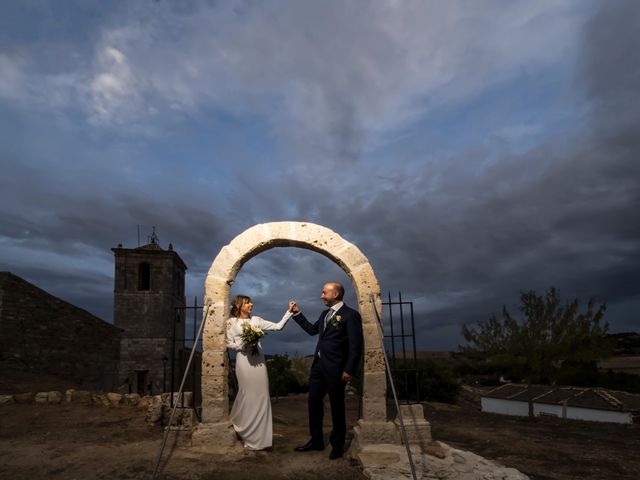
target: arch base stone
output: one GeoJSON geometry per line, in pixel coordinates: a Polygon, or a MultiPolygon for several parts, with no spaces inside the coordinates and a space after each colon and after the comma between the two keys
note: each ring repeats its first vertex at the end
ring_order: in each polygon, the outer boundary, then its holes
{"type": "MultiPolygon", "coordinates": [[[[400,421],[397,417],[393,422],[372,421],[360,419],[354,429],[354,437],[349,452],[351,456],[358,458],[360,453],[370,446],[387,444],[392,445],[403,445],[400,421]]],[[[413,447],[425,452],[432,440],[430,423],[425,419],[421,404],[413,405],[400,405],[408,443],[413,447]]]]}
{"type": "Polygon", "coordinates": [[[191,442],[191,446],[208,453],[217,454],[227,454],[239,449],[239,443],[233,426],[230,421],[215,423],[199,423],[192,433],[191,442]]]}
{"type": "Polygon", "coordinates": [[[383,443],[400,443],[400,436],[396,424],[390,421],[384,422],[369,421],[360,419],[354,427],[354,441],[357,441],[360,445],[383,443]]]}
{"type": "Polygon", "coordinates": [[[391,422],[369,421],[360,419],[354,427],[354,437],[351,443],[348,454],[354,458],[359,458],[359,454],[368,446],[372,445],[387,444],[401,444],[399,432],[395,424],[391,422]]]}

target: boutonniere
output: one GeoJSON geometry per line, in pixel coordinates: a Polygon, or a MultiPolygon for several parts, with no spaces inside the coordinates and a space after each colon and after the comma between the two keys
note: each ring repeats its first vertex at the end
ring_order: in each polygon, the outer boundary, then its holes
{"type": "Polygon", "coordinates": [[[333,326],[336,327],[340,325],[343,321],[343,320],[342,316],[338,315],[334,315],[330,320],[333,326]]]}

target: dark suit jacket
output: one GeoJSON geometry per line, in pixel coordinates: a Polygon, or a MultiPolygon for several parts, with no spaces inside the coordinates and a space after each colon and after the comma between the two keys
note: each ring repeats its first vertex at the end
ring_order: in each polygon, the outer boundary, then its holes
{"type": "Polygon", "coordinates": [[[324,371],[331,375],[341,376],[343,371],[351,375],[357,372],[362,357],[364,344],[361,318],[359,312],[343,304],[333,317],[334,321],[339,317],[340,319],[335,326],[330,320],[325,330],[323,330],[324,322],[328,309],[324,310],[317,321],[312,325],[301,312],[292,318],[310,335],[320,334],[315,352],[316,360],[320,362],[324,371]]]}

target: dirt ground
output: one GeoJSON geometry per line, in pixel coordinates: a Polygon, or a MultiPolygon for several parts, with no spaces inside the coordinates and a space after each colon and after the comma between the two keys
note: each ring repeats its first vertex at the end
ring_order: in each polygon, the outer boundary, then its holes
{"type": "Polygon", "coordinates": [[[557,419],[552,417],[537,417],[533,419],[482,413],[470,408],[435,403],[425,405],[425,413],[432,426],[432,437],[462,450],[468,450],[519,470],[536,480],[638,480],[640,476],[640,424],[630,425],[557,419]]]}
{"type": "MultiPolygon", "coordinates": [[[[163,431],[160,426],[150,426],[144,422],[144,411],[133,407],[110,408],[62,403],[58,405],[16,404],[0,406],[0,477],[14,480],[55,479],[150,479],[162,442],[163,431]]],[[[171,435],[162,458],[159,478],[167,480],[208,479],[254,480],[289,479],[308,480],[322,478],[357,480],[365,479],[360,469],[346,459],[328,460],[329,448],[322,452],[293,452],[294,447],[308,441],[306,395],[281,398],[273,404],[274,426],[274,446],[272,451],[243,451],[226,456],[200,454],[174,444],[171,435]]],[[[357,417],[357,399],[353,398],[349,400],[348,422],[351,426],[357,417]]]]}
{"type": "MultiPolygon", "coordinates": [[[[17,404],[0,406],[0,478],[20,480],[51,479],[150,479],[162,441],[162,428],[145,424],[143,411],[134,407],[111,408],[63,403],[58,405],[17,404]]],[[[432,425],[433,437],[463,450],[468,450],[522,471],[535,480],[564,480],[573,479],[596,480],[638,480],[640,470],[640,425],[630,426],[540,418],[533,420],[480,413],[472,408],[428,403],[424,409],[432,425]]],[[[358,467],[345,459],[328,461],[328,451],[299,453],[292,449],[307,440],[306,413],[306,395],[283,397],[274,404],[274,449],[267,452],[240,452],[229,456],[204,455],[176,445],[170,440],[161,461],[160,479],[220,479],[243,480],[297,479],[306,480],[325,478],[360,480],[365,478],[358,467]]],[[[357,409],[357,398],[349,398],[349,424],[354,425],[357,409]]]]}

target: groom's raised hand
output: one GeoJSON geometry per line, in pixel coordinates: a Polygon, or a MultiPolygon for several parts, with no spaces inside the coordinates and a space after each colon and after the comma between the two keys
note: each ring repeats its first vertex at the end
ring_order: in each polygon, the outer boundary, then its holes
{"type": "Polygon", "coordinates": [[[291,300],[289,303],[289,311],[295,315],[296,314],[300,312],[299,308],[295,300],[291,300]]]}

